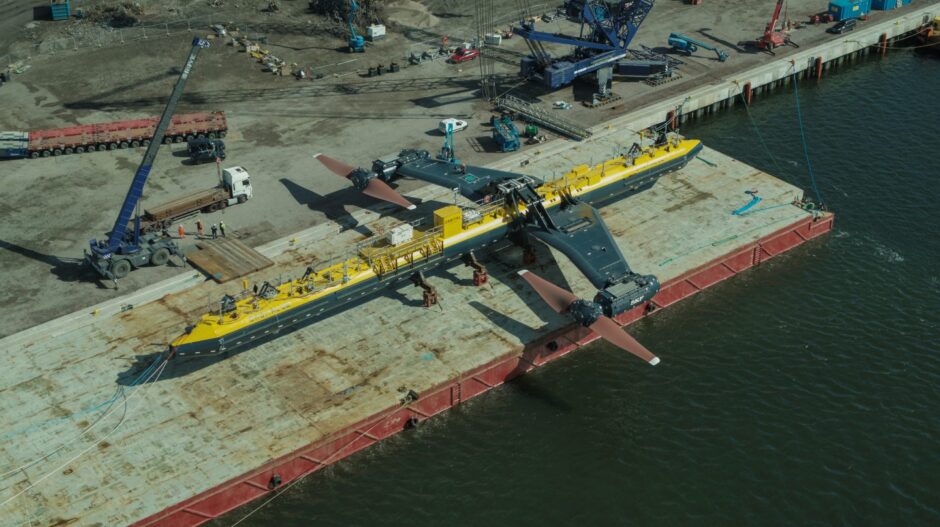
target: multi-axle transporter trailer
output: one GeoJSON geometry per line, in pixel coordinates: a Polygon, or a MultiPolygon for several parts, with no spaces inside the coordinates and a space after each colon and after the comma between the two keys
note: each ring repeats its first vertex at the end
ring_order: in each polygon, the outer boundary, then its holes
{"type": "MultiPolygon", "coordinates": [[[[0,158],[36,158],[132,147],[148,146],[152,139],[159,117],[146,118],[33,131],[28,132],[14,131],[0,132],[0,158]]],[[[181,114],[173,117],[163,139],[163,143],[181,142],[192,139],[225,137],[228,127],[224,111],[181,114]]]]}

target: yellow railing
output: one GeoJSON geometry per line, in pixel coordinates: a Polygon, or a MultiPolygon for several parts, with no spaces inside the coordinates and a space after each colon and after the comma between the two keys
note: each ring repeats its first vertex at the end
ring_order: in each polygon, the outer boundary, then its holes
{"type": "Polygon", "coordinates": [[[401,265],[413,265],[416,261],[430,258],[443,252],[443,245],[442,229],[438,227],[423,231],[416,231],[412,240],[396,246],[378,244],[360,249],[360,257],[371,263],[372,268],[376,275],[380,276],[387,273],[397,271],[401,265]]]}

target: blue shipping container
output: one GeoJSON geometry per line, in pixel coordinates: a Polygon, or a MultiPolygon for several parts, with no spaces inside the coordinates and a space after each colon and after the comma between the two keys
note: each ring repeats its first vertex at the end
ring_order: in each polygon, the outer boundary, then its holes
{"type": "Polygon", "coordinates": [[[878,10],[889,10],[902,7],[902,6],[910,4],[911,0],[872,0],[872,8],[878,10]]]}
{"type": "Polygon", "coordinates": [[[832,0],[829,5],[829,12],[832,13],[837,21],[856,18],[868,14],[871,8],[871,0],[832,0]]]}
{"type": "Polygon", "coordinates": [[[56,21],[63,20],[67,20],[70,16],[70,0],[51,0],[50,2],[51,14],[52,20],[56,21]]]}

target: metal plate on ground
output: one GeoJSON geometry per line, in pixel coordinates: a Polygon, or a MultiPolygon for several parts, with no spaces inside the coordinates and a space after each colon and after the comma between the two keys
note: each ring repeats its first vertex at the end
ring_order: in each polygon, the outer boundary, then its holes
{"type": "Polygon", "coordinates": [[[225,237],[221,238],[209,239],[199,241],[196,245],[199,250],[193,254],[187,255],[187,259],[195,266],[219,283],[223,283],[269,267],[273,265],[273,261],[241,242],[233,238],[225,237]]]}

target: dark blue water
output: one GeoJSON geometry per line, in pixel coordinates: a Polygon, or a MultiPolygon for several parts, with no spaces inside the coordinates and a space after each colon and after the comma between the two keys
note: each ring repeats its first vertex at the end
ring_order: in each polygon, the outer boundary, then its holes
{"type": "MultiPolygon", "coordinates": [[[[805,82],[798,87],[821,198],[837,214],[836,231],[630,327],[632,333],[664,359],[655,369],[604,345],[594,346],[538,370],[302,481],[250,516],[258,502],[233,512],[212,525],[248,525],[615,525],[940,525],[940,220],[940,61],[905,51],[828,74],[821,83],[805,82]]],[[[750,112],[776,162],[769,157],[742,107],[686,128],[685,134],[809,190],[811,186],[801,145],[792,86],[755,102],[750,112]]]]}

